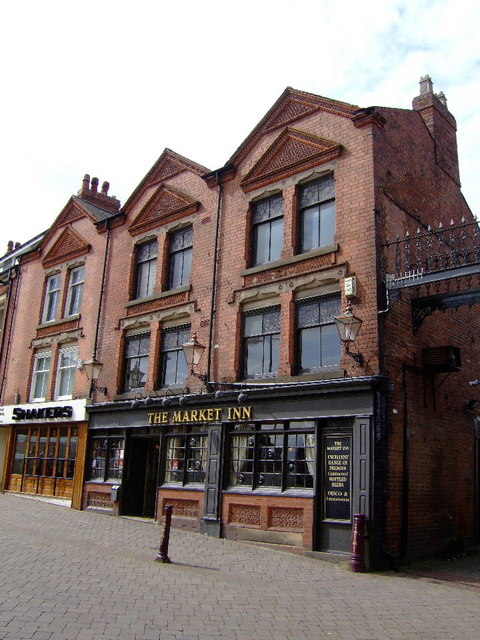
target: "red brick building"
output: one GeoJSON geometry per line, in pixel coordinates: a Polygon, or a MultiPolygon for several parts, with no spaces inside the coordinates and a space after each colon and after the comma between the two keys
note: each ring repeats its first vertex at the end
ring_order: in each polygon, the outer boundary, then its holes
{"type": "MultiPolygon", "coordinates": [[[[159,518],[164,505],[173,504],[174,525],[217,535],[340,553],[349,552],[353,514],[366,514],[370,565],[380,566],[478,539],[478,444],[474,429],[474,389],[467,384],[477,378],[477,321],[465,298],[476,301],[472,280],[478,260],[474,219],[460,191],[454,119],[426,76],[411,110],[356,106],[288,88],[222,168],[213,171],[166,149],[120,210],[115,206],[100,220],[59,218],[38,250],[24,261],[25,281],[48,282],[49,268],[68,269],[76,266],[54,250],[63,234],[77,234],[83,241],[86,268],[96,273],[82,318],[82,335],[68,335],[78,342],[79,366],[92,356],[104,366],[90,390],[79,381],[78,394],[91,397],[87,461],[76,474],[84,476],[82,507],[159,518]],[[336,324],[353,320],[362,321],[359,335],[341,343],[336,324]],[[200,362],[187,365],[183,344],[205,347],[200,362]],[[464,295],[452,297],[451,275],[464,295]],[[447,246],[451,262],[439,262],[447,246]]],[[[33,317],[16,323],[13,337],[31,379],[20,386],[24,395],[35,375],[35,354],[45,339],[80,326],[55,330],[33,317]]],[[[10,405],[22,377],[11,359],[3,402],[10,405]]],[[[43,309],[46,304],[24,285],[25,308],[43,309]]],[[[13,488],[12,461],[7,464],[5,487],[13,488]]]]}

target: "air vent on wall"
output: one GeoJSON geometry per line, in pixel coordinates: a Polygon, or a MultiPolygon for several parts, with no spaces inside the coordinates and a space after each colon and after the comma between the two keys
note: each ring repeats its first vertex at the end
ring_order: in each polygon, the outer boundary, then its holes
{"type": "Polygon", "coordinates": [[[438,373],[459,371],[461,368],[460,348],[448,345],[447,346],[424,348],[423,351],[423,365],[425,369],[429,369],[438,373]]]}

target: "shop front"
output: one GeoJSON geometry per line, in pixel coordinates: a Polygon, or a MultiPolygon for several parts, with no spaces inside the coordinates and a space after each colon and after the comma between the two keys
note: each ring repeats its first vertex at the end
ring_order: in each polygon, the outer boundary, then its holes
{"type": "Polygon", "coordinates": [[[170,396],[133,403],[90,406],[89,451],[83,501],[84,507],[160,519],[164,505],[173,505],[173,526],[224,537],[293,546],[301,549],[345,553],[350,551],[353,514],[365,513],[371,530],[370,540],[377,541],[382,532],[384,490],[375,488],[385,486],[384,455],[386,451],[384,409],[389,386],[387,379],[378,376],[317,382],[224,389],[211,393],[170,396]]]}
{"type": "Polygon", "coordinates": [[[0,419],[3,430],[7,435],[3,483],[4,490],[28,494],[70,499],[73,507],[80,508],[87,434],[86,411],[86,400],[71,400],[67,402],[54,402],[5,406],[0,408],[0,419]]]}

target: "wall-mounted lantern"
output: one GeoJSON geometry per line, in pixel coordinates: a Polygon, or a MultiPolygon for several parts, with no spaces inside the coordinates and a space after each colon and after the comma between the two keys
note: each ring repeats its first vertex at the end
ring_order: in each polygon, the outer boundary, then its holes
{"type": "Polygon", "coordinates": [[[350,351],[350,343],[354,342],[361,327],[363,321],[354,314],[352,305],[349,301],[343,315],[341,315],[334,317],[338,332],[345,349],[345,353],[354,359],[359,366],[363,366],[363,357],[361,353],[350,351]]]}

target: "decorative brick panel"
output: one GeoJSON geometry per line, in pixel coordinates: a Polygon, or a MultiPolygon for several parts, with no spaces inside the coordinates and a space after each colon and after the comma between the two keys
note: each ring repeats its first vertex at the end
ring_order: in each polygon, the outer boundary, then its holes
{"type": "Polygon", "coordinates": [[[113,509],[113,504],[110,498],[110,494],[101,492],[88,491],[87,496],[86,506],[88,507],[106,509],[113,509]]]}
{"type": "Polygon", "coordinates": [[[279,507],[271,507],[269,510],[268,519],[269,527],[272,528],[303,530],[304,526],[304,514],[303,509],[279,507]]]}
{"type": "Polygon", "coordinates": [[[261,522],[260,517],[261,511],[259,506],[240,504],[229,504],[228,521],[229,524],[236,524],[256,526],[260,526],[261,522]]]}
{"type": "Polygon", "coordinates": [[[176,517],[199,518],[199,502],[195,500],[176,499],[168,498],[163,501],[163,506],[171,505],[173,508],[173,516],[176,517]]]}

